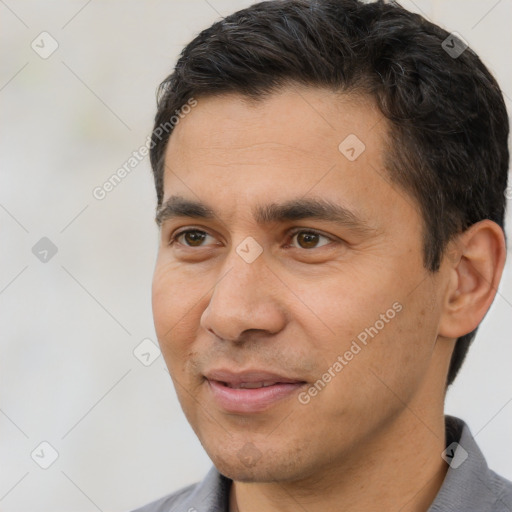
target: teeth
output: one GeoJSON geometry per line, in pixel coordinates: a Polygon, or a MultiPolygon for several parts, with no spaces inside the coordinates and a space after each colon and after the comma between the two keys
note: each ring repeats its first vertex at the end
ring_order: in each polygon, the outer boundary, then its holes
{"type": "Polygon", "coordinates": [[[276,384],[276,382],[274,381],[265,381],[263,382],[254,382],[240,383],[240,384],[236,386],[232,385],[230,387],[236,388],[251,389],[255,389],[259,388],[266,387],[276,384]]]}

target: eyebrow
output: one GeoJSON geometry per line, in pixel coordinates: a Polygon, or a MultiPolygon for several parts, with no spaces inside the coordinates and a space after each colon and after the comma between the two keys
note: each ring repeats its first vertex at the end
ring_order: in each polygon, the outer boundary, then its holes
{"type": "MultiPolygon", "coordinates": [[[[363,235],[370,234],[377,231],[354,212],[338,204],[322,198],[303,198],[289,200],[279,204],[275,203],[256,206],[252,213],[256,222],[262,225],[280,222],[313,219],[337,223],[363,235]]],[[[159,227],[166,220],[183,217],[201,219],[213,219],[218,217],[214,209],[207,205],[195,200],[186,199],[181,196],[170,196],[157,210],[155,221],[159,227]]]]}

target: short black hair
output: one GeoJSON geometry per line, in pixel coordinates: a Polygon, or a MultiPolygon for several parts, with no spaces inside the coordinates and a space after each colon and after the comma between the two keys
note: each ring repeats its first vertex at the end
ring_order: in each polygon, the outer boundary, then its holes
{"type": "MultiPolygon", "coordinates": [[[[509,122],[502,94],[496,81],[477,55],[458,38],[438,26],[392,2],[365,3],[355,0],[285,0],[261,2],[225,17],[200,33],[183,50],[173,72],[160,85],[150,155],[154,175],[158,206],[162,204],[165,149],[175,123],[169,121],[190,99],[234,92],[258,100],[289,84],[326,87],[334,91],[367,94],[375,99],[389,126],[386,166],[391,181],[396,183],[415,199],[422,213],[424,260],[425,267],[431,272],[437,272],[448,241],[480,220],[489,219],[504,227],[509,156],[507,143],[509,122]]],[[[447,378],[447,386],[452,383],[462,364],[477,329],[457,339],[447,378]]]]}

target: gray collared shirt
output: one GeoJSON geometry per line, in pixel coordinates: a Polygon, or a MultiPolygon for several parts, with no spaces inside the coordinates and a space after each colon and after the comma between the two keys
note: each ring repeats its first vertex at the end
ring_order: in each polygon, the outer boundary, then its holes
{"type": "MultiPolygon", "coordinates": [[[[446,432],[447,448],[445,458],[450,465],[440,490],[427,512],[512,512],[512,483],[490,470],[467,425],[462,420],[446,415],[446,432]],[[451,443],[458,443],[459,447],[451,443]]],[[[231,480],[224,477],[213,466],[204,479],[199,483],[189,486],[132,512],[229,512],[229,495],[231,480]]]]}

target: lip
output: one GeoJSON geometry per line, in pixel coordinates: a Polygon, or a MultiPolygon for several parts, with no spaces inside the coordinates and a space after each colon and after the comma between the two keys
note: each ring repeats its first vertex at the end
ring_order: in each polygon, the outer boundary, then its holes
{"type": "Polygon", "coordinates": [[[237,413],[254,413],[264,411],[284,399],[289,397],[307,383],[303,380],[284,376],[274,373],[261,370],[253,370],[241,372],[233,372],[226,370],[213,370],[205,374],[209,389],[216,404],[226,412],[237,413]],[[251,384],[260,382],[275,383],[264,387],[256,388],[237,388],[228,386],[238,386],[244,383],[251,384]]]}

